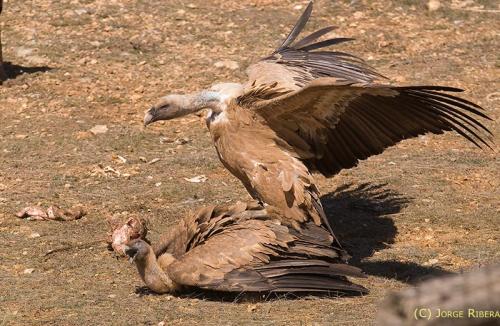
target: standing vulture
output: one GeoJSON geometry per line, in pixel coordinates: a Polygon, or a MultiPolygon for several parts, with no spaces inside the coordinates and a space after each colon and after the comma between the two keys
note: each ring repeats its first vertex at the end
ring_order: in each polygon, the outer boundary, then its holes
{"type": "Polygon", "coordinates": [[[356,293],[364,293],[368,291],[363,287],[352,283],[345,277],[366,277],[358,268],[342,263],[337,251],[331,245],[333,238],[328,231],[310,221],[304,223],[302,233],[283,224],[276,218],[279,214],[270,206],[264,207],[258,204],[238,202],[231,206],[208,206],[185,218],[163,235],[157,245],[153,248],[142,239],[131,240],[125,247],[125,252],[136,265],[143,282],[153,291],[159,293],[174,292],[193,287],[218,291],[235,292],[325,292],[338,291],[356,293]]]}
{"type": "Polygon", "coordinates": [[[244,84],[231,83],[214,85],[211,89],[187,95],[172,94],[164,97],[145,114],[144,121],[145,126],[155,121],[172,119],[209,108],[206,121],[219,157],[226,168],[241,181],[254,199],[281,209],[283,222],[299,230],[310,220],[331,230],[319,199],[319,192],[311,172],[318,172],[329,177],[344,169],[356,166],[359,161],[382,152],[399,141],[427,133],[439,134],[449,130],[455,131],[479,147],[489,146],[488,139],[490,132],[478,118],[489,119],[478,105],[449,93],[463,90],[444,86],[395,86],[386,83],[386,79],[359,58],[343,52],[324,50],[329,47],[352,39],[336,38],[318,41],[320,37],[332,31],[334,27],[323,28],[297,41],[298,36],[309,19],[312,9],[312,1],[281,46],[272,53],[246,69],[250,80],[244,84]]]}

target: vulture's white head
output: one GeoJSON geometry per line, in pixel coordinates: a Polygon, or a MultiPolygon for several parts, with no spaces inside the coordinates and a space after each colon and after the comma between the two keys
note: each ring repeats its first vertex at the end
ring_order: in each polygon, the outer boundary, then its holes
{"type": "Polygon", "coordinates": [[[171,94],[163,97],[145,113],[144,122],[145,126],[156,121],[163,120],[168,120],[183,116],[188,114],[192,112],[191,107],[192,105],[191,96],[187,95],[171,94]]]}
{"type": "Polygon", "coordinates": [[[223,83],[214,85],[208,90],[204,90],[198,93],[186,94],[187,95],[173,94],[163,97],[152,107],[145,113],[144,122],[144,126],[156,121],[163,120],[169,120],[184,116],[191,113],[194,113],[203,109],[209,109],[215,112],[219,112],[224,111],[228,103],[239,96],[243,93],[243,85],[235,83],[223,83]]]}

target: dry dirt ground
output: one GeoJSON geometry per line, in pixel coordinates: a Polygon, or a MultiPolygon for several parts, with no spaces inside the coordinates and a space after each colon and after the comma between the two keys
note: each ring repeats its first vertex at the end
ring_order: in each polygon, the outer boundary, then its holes
{"type": "MultiPolygon", "coordinates": [[[[497,152],[477,149],[456,135],[426,136],[404,142],[329,180],[319,177],[324,203],[339,237],[353,255],[352,263],[364,269],[370,277],[360,283],[372,290],[365,297],[277,298],[227,300],[198,293],[177,297],[153,295],[144,290],[134,268],[124,260],[116,260],[106,247],[107,215],[141,215],[150,219],[152,241],[184,214],[207,203],[222,203],[248,198],[243,186],[220,165],[201,117],[196,116],[142,128],[143,111],[159,97],[173,91],[193,91],[218,81],[245,80],[244,67],[270,52],[286,34],[306,2],[302,1],[254,0],[249,1],[197,0],[60,0],[4,1],[3,26],[4,56],[10,78],[0,89],[0,325],[55,324],[60,325],[155,324],[241,324],[298,325],[321,324],[357,325],[371,324],[383,295],[432,276],[458,272],[500,260],[499,158],[497,152]],[[21,220],[12,215],[21,207],[34,204],[68,207],[81,203],[89,212],[82,220],[66,222],[21,220]],[[217,68],[215,62],[231,59],[239,64],[238,69],[217,68]],[[108,132],[94,135],[88,131],[96,125],[107,125],[108,132]],[[203,174],[209,179],[203,183],[190,183],[184,179],[203,174]]],[[[484,106],[494,121],[487,123],[499,144],[499,9],[496,1],[443,1],[440,10],[428,12],[424,1],[317,1],[309,31],[328,24],[339,25],[338,35],[358,38],[355,42],[339,47],[364,57],[387,76],[402,84],[442,84],[468,89],[464,96],[484,106]]]]}

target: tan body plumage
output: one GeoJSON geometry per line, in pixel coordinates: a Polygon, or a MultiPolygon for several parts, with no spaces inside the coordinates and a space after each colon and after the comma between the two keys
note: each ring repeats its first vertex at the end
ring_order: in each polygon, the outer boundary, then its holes
{"type": "Polygon", "coordinates": [[[319,192],[314,183],[313,178],[306,167],[300,160],[292,148],[271,129],[265,125],[265,121],[259,116],[253,112],[243,108],[232,101],[223,113],[225,118],[223,122],[215,122],[208,120],[207,124],[220,159],[226,168],[241,181],[252,196],[262,202],[282,209],[285,220],[292,224],[295,228],[300,228],[300,224],[305,222],[312,218],[317,225],[328,224],[326,220],[322,221],[318,210],[322,210],[319,198],[319,192]]]}

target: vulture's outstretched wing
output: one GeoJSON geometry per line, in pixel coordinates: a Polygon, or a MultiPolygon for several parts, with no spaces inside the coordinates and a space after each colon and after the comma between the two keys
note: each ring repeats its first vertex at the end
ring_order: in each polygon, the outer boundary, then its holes
{"type": "Polygon", "coordinates": [[[400,141],[430,132],[437,134],[450,130],[455,131],[479,147],[486,146],[491,148],[489,141],[490,132],[477,118],[491,119],[483,113],[480,106],[455,96],[443,92],[460,92],[460,89],[440,86],[417,86],[401,87],[381,85],[340,83],[335,78],[321,78],[312,82],[302,89],[268,100],[256,102],[253,107],[282,138],[295,148],[308,167],[330,177],[343,169],[355,166],[358,161],[379,153],[400,141]]]}
{"type": "Polygon", "coordinates": [[[314,43],[317,38],[331,31],[332,27],[325,28],[293,43],[309,17],[312,7],[311,2],[286,40],[272,55],[249,67],[249,82],[246,86],[246,92],[238,98],[238,103],[244,107],[255,110],[280,137],[291,145],[309,168],[328,176],[334,175],[342,169],[353,167],[361,160],[378,153],[402,140],[430,132],[439,134],[452,129],[479,147],[483,145],[490,147],[487,134],[492,134],[477,118],[491,119],[484,114],[482,108],[475,104],[444,92],[459,92],[463,90],[441,86],[419,86],[399,87],[381,84],[380,80],[384,78],[360,59],[342,52],[314,51],[323,47],[340,43],[348,39],[332,39],[314,43]]]}

